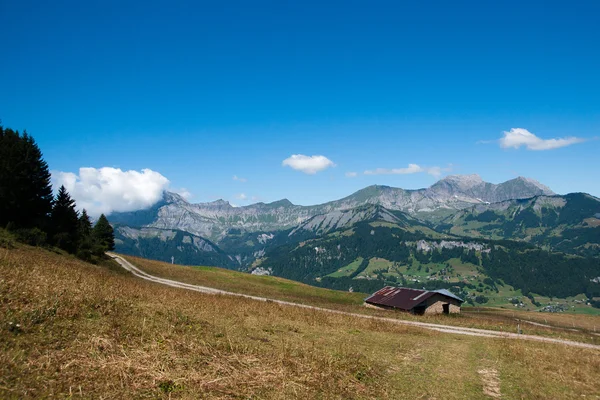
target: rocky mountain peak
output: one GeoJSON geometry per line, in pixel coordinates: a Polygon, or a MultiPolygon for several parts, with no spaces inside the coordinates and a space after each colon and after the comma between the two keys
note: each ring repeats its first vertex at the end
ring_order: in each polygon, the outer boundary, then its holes
{"type": "Polygon", "coordinates": [[[295,205],[292,202],[286,198],[280,200],[269,203],[266,204],[266,206],[277,208],[278,207],[290,207],[295,205]]]}
{"type": "Polygon", "coordinates": [[[204,203],[205,206],[212,207],[232,207],[230,203],[228,201],[221,199],[217,199],[219,200],[211,201],[213,202],[204,203]]]}
{"type": "Polygon", "coordinates": [[[165,192],[162,201],[147,209],[126,213],[113,213],[110,218],[111,222],[134,227],[150,227],[161,229],[180,230],[218,242],[227,236],[227,232],[232,228],[245,232],[269,232],[288,229],[310,220],[312,225],[320,219],[315,216],[324,215],[322,222],[334,226],[367,218],[392,219],[386,211],[378,212],[377,206],[383,207],[387,210],[400,211],[417,218],[436,221],[456,211],[480,204],[496,203],[514,199],[529,199],[537,196],[554,194],[549,188],[532,179],[520,177],[500,184],[487,183],[478,175],[449,175],[427,189],[413,189],[409,190],[381,185],[371,185],[341,199],[318,205],[310,206],[293,205],[289,200],[285,199],[266,204],[260,203],[237,207],[222,199],[207,203],[190,204],[180,195],[170,192],[165,192]],[[356,207],[371,205],[365,209],[356,207]],[[346,212],[356,208],[356,212],[346,212]]]}
{"type": "Polygon", "coordinates": [[[526,185],[535,187],[541,190],[543,195],[554,195],[555,193],[547,186],[534,179],[520,176],[512,180],[513,181],[519,182],[526,185]]]}
{"type": "Polygon", "coordinates": [[[368,202],[375,198],[378,198],[386,193],[396,190],[397,191],[403,189],[398,189],[392,188],[388,186],[378,185],[371,185],[359,190],[351,195],[341,200],[342,202],[347,201],[356,202],[357,204],[361,204],[365,202],[368,202]]]}
{"type": "Polygon", "coordinates": [[[484,182],[482,178],[477,174],[471,174],[467,175],[450,175],[437,182],[439,183],[444,182],[452,185],[460,187],[461,189],[466,188],[470,188],[478,185],[484,182]]]}
{"type": "Polygon", "coordinates": [[[176,193],[172,192],[164,191],[163,194],[163,201],[169,204],[187,204],[188,202],[180,195],[176,193]]]}

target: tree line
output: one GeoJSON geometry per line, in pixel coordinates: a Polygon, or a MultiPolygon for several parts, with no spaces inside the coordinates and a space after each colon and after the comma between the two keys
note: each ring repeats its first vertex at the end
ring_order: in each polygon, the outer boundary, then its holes
{"type": "Polygon", "coordinates": [[[572,256],[561,253],[555,253],[540,249],[534,249],[523,251],[511,251],[511,249],[493,248],[490,252],[482,255],[482,265],[486,273],[494,280],[500,279],[511,286],[521,289],[525,296],[531,292],[545,296],[562,298],[583,293],[589,298],[600,296],[600,286],[591,280],[599,276],[600,262],[597,258],[572,256]]]}
{"type": "Polygon", "coordinates": [[[114,231],[103,213],[93,226],[85,209],[79,213],[76,208],[76,204],[63,185],[54,197],[49,169],[36,142],[26,131],[22,133],[0,125],[0,227],[11,231],[17,239],[31,245],[45,246],[46,245],[55,246],[84,260],[94,262],[103,257],[105,252],[114,249],[114,231]]]}

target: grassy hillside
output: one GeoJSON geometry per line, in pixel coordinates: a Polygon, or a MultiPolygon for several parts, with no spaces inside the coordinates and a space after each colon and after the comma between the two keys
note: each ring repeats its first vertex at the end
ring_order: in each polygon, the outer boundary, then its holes
{"type": "MultiPolygon", "coordinates": [[[[468,312],[469,307],[463,307],[463,314],[450,316],[440,315],[416,316],[407,313],[376,310],[362,306],[363,300],[369,294],[361,293],[352,293],[319,288],[272,276],[256,276],[214,267],[193,267],[176,265],[128,256],[124,257],[147,273],[158,277],[240,293],[258,296],[356,313],[415,321],[503,331],[516,331],[517,325],[524,321],[538,322],[543,320],[547,326],[530,324],[525,328],[526,333],[549,337],[581,341],[600,345],[600,327],[600,316],[591,315],[562,317],[555,313],[538,313],[524,312],[531,303],[516,308],[501,297],[491,297],[490,301],[511,306],[509,310],[493,309],[498,312],[492,313],[489,308],[483,314],[478,307],[476,312],[468,312]]],[[[530,300],[510,287],[502,287],[498,296],[510,296],[526,303],[530,300]]]]}
{"type": "Polygon", "coordinates": [[[320,288],[278,277],[253,275],[246,273],[214,267],[198,266],[193,267],[177,265],[131,256],[123,256],[128,260],[146,272],[152,275],[197,285],[206,286],[223,290],[251,295],[269,297],[299,303],[320,306],[360,306],[367,294],[362,293],[352,293],[320,288]]]}
{"type": "Polygon", "coordinates": [[[367,398],[404,398],[483,399],[500,392],[506,398],[573,399],[600,393],[600,352],[549,344],[459,336],[424,331],[396,325],[230,297],[209,295],[162,286],[102,267],[93,266],[72,258],[36,248],[16,245],[12,249],[0,248],[0,398],[17,398],[235,398],[289,399],[298,398],[356,399],[367,398]]]}

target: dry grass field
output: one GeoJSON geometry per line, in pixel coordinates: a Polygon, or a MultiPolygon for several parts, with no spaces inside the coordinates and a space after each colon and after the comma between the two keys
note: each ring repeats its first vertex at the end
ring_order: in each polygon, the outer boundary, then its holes
{"type": "Polygon", "coordinates": [[[173,264],[131,256],[120,255],[148,274],[177,281],[239,293],[263,297],[268,297],[297,303],[317,306],[332,307],[342,309],[353,309],[357,306],[362,305],[366,295],[362,293],[353,293],[321,288],[286,279],[270,276],[261,276],[215,267],[192,267],[173,264]]]}
{"type": "Polygon", "coordinates": [[[565,313],[547,313],[517,310],[510,310],[494,308],[476,307],[466,308],[468,314],[473,317],[483,320],[488,319],[492,321],[519,320],[524,322],[524,328],[528,327],[527,322],[532,322],[536,324],[546,325],[566,331],[572,331],[577,330],[591,334],[600,335],[600,316],[596,315],[588,315],[565,313]]]}
{"type": "Polygon", "coordinates": [[[600,398],[600,352],[554,344],[450,335],[376,321],[225,296],[209,295],[161,286],[109,268],[90,265],[70,257],[17,244],[13,249],[0,248],[0,398],[60,398],[129,399],[133,398],[214,399],[467,399],[567,399],[600,398]]]}
{"type": "Polygon", "coordinates": [[[511,332],[516,333],[519,327],[523,333],[578,341],[600,345],[600,316],[556,313],[545,313],[487,308],[475,308],[463,307],[463,313],[459,315],[440,315],[418,316],[400,312],[374,310],[362,306],[366,293],[351,293],[319,288],[272,276],[255,276],[240,272],[213,267],[191,267],[172,264],[130,256],[122,256],[148,274],[159,277],[239,293],[282,300],[357,313],[425,322],[511,332]]]}

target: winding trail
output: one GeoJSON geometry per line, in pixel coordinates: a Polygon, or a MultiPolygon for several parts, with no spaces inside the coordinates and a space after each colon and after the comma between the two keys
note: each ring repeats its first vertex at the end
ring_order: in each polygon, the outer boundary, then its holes
{"type": "Polygon", "coordinates": [[[173,287],[195,291],[207,294],[224,295],[242,297],[258,301],[275,303],[283,305],[308,309],[360,318],[382,321],[396,324],[412,326],[439,332],[482,337],[515,339],[535,341],[560,344],[570,346],[591,349],[600,350],[600,345],[597,345],[574,341],[536,336],[489,330],[428,323],[373,316],[342,311],[307,305],[280,300],[237,293],[222,290],[203,286],[189,284],[164,278],[160,278],[149,274],[141,270],[119,255],[112,253],[106,253],[127,270],[137,277],[157,283],[173,287]]]}

